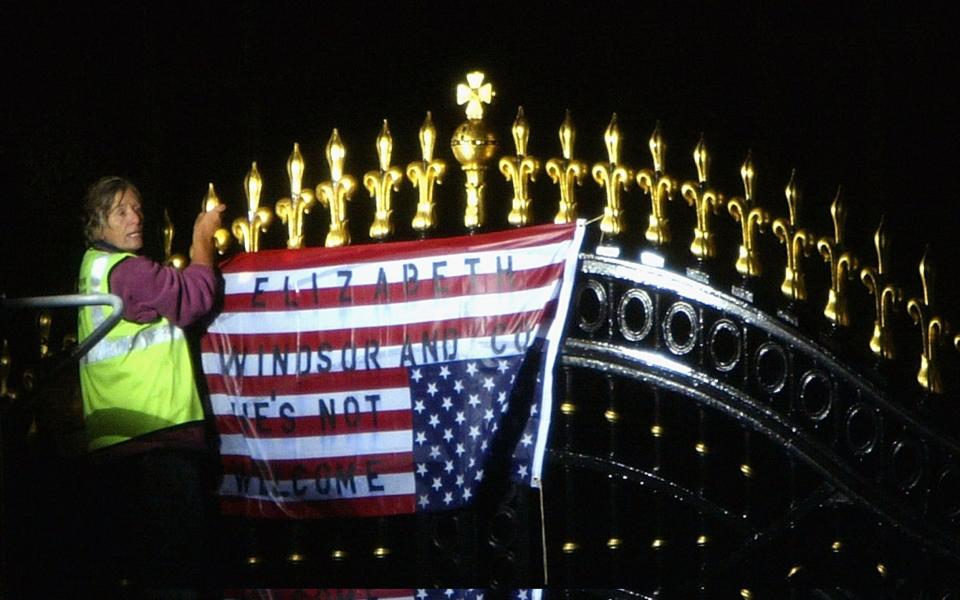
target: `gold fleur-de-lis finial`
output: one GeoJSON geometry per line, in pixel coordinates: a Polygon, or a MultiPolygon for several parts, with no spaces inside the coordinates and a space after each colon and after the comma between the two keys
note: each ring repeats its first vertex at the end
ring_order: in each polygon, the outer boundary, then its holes
{"type": "Polygon", "coordinates": [[[164,224],[162,231],[164,254],[165,259],[164,264],[174,267],[178,269],[182,269],[187,265],[187,261],[186,257],[179,253],[175,254],[172,251],[172,244],[175,233],[175,228],[169,215],[168,211],[165,207],[163,212],[164,224]]]}
{"type": "MultiPolygon", "coordinates": [[[[214,234],[214,245],[219,254],[223,254],[228,249],[231,239],[230,234],[226,229],[221,227],[216,230],[214,234]]],[[[208,189],[202,201],[202,210],[208,212],[215,209],[221,202],[212,182],[208,184],[208,189]]]]}
{"type": "Polygon", "coordinates": [[[261,233],[265,232],[272,220],[272,211],[267,207],[260,206],[260,197],[263,183],[255,160],[244,180],[244,190],[247,201],[247,217],[234,220],[232,230],[235,237],[243,246],[246,252],[255,252],[259,251],[261,233]]]}
{"type": "Polygon", "coordinates": [[[939,347],[944,344],[945,338],[949,333],[949,326],[935,311],[933,292],[935,273],[929,257],[930,249],[928,245],[919,264],[919,270],[923,293],[922,299],[916,297],[908,299],[906,307],[915,324],[919,326],[921,335],[921,349],[920,366],[916,376],[917,382],[928,392],[938,394],[944,392],[939,362],[939,347]]]}
{"type": "Polygon", "coordinates": [[[817,242],[818,250],[830,269],[831,283],[827,303],[823,311],[824,316],[835,325],[846,327],[850,322],[846,281],[854,279],[859,266],[857,256],[844,249],[844,235],[843,231],[847,212],[841,185],[838,189],[830,208],[831,215],[834,227],[834,238],[822,237],[817,242]]]}
{"type": "Polygon", "coordinates": [[[490,104],[495,94],[491,84],[483,82],[485,75],[479,71],[473,71],[466,75],[467,82],[458,84],[456,90],[457,104],[462,105],[466,104],[466,115],[468,119],[475,120],[482,119],[483,115],[483,104],[490,104]]]}
{"type": "Polygon", "coordinates": [[[484,75],[480,71],[467,74],[468,85],[460,84],[457,89],[457,104],[467,104],[467,120],[459,125],[451,137],[451,148],[465,175],[464,189],[466,194],[466,205],[464,213],[464,225],[471,233],[483,228],[485,217],[484,197],[485,193],[485,175],[488,163],[497,153],[498,143],[496,135],[483,121],[482,103],[490,103],[494,95],[492,87],[489,83],[483,84],[484,75]]]}
{"type": "Polygon", "coordinates": [[[517,115],[511,129],[517,155],[500,157],[499,168],[507,181],[512,181],[514,193],[510,212],[508,216],[508,222],[515,227],[525,226],[530,220],[530,202],[528,181],[536,181],[536,175],[540,168],[540,161],[535,157],[527,154],[527,146],[529,138],[529,126],[521,105],[518,109],[517,115]]]}
{"type": "Polygon", "coordinates": [[[653,170],[642,169],[637,172],[636,178],[639,185],[650,198],[651,202],[651,210],[645,235],[647,241],[657,246],[667,245],[671,238],[669,223],[665,210],[665,205],[667,201],[672,199],[673,191],[677,187],[676,182],[665,173],[665,165],[666,145],[661,132],[660,124],[658,121],[649,141],[649,147],[653,161],[653,170]]]}
{"type": "Polygon", "coordinates": [[[796,179],[796,170],[794,169],[785,190],[789,214],[789,221],[779,217],[773,221],[772,229],[774,233],[786,249],[786,261],[784,281],[781,285],[781,291],[790,301],[803,300],[807,298],[804,273],[801,260],[802,256],[809,256],[815,244],[813,236],[805,229],[800,227],[797,220],[800,200],[800,194],[796,179]]]}
{"type": "Polygon", "coordinates": [[[875,315],[873,331],[869,344],[871,351],[878,357],[888,360],[895,358],[896,354],[891,323],[892,313],[903,300],[903,294],[901,289],[889,281],[886,265],[889,251],[889,241],[886,234],[884,219],[882,217],[873,237],[877,260],[877,267],[867,266],[861,269],[860,276],[863,283],[874,297],[875,303],[875,315]]]}
{"type": "Polygon", "coordinates": [[[304,217],[316,203],[315,195],[311,189],[303,189],[302,183],[305,170],[305,163],[298,143],[294,143],[294,147],[286,163],[286,168],[290,185],[290,196],[278,200],[275,205],[275,213],[282,223],[286,224],[288,233],[287,248],[292,249],[303,248],[304,239],[304,217]]]}
{"type": "Polygon", "coordinates": [[[393,233],[391,192],[399,191],[400,185],[403,179],[403,173],[399,167],[390,165],[393,146],[393,139],[388,126],[388,121],[384,119],[382,128],[377,137],[376,145],[379,162],[379,171],[368,171],[364,176],[364,185],[375,202],[375,214],[369,233],[371,239],[382,240],[389,238],[393,233]]]}
{"type": "Polygon", "coordinates": [[[17,393],[8,383],[11,372],[11,357],[7,339],[3,339],[2,351],[0,351],[0,401],[5,400],[15,400],[17,397],[17,393]]]}
{"type": "Polygon", "coordinates": [[[709,216],[711,212],[715,215],[719,214],[719,209],[724,203],[723,196],[708,187],[709,164],[710,158],[702,133],[700,139],[696,146],[693,155],[698,174],[698,182],[685,182],[681,188],[682,195],[687,201],[689,205],[695,207],[697,222],[694,231],[694,238],[690,246],[691,253],[699,260],[712,259],[716,254],[716,243],[710,227],[709,216]]]}
{"type": "Polygon", "coordinates": [[[40,358],[44,359],[50,356],[51,350],[51,346],[50,342],[52,323],[52,317],[49,311],[44,310],[40,312],[37,318],[37,325],[39,336],[39,350],[40,358]]]}
{"type": "Polygon", "coordinates": [[[412,224],[413,229],[423,237],[436,225],[436,217],[434,195],[434,185],[442,184],[442,179],[446,169],[446,162],[433,157],[437,135],[437,131],[432,119],[431,112],[427,111],[425,119],[419,131],[419,139],[422,158],[407,165],[407,176],[413,187],[418,189],[418,200],[416,212],[412,224]]]}
{"type": "Polygon", "coordinates": [[[563,122],[559,130],[562,158],[551,158],[546,162],[545,171],[554,183],[558,185],[560,190],[560,197],[558,211],[553,221],[558,224],[575,222],[577,215],[577,206],[575,194],[575,186],[582,186],[583,177],[587,170],[587,165],[583,162],[573,158],[573,153],[576,131],[568,108],[563,122]]]}
{"type": "Polygon", "coordinates": [[[325,153],[331,176],[330,180],[320,183],[316,189],[316,195],[322,205],[330,210],[330,228],[325,240],[325,247],[336,247],[349,245],[351,239],[347,225],[346,202],[350,200],[357,185],[356,181],[352,176],[344,174],[344,166],[346,154],[346,149],[342,142],[337,129],[334,128],[326,146],[325,153]]]}
{"type": "Polygon", "coordinates": [[[622,138],[617,121],[617,116],[614,112],[611,119],[604,133],[604,140],[608,156],[608,161],[594,164],[592,168],[592,175],[594,179],[606,192],[606,203],[600,225],[603,233],[610,236],[618,236],[623,228],[623,214],[621,202],[621,193],[629,190],[634,176],[633,171],[620,163],[620,149],[622,138]]]}
{"type": "Polygon", "coordinates": [[[757,277],[763,272],[757,249],[756,237],[770,221],[770,217],[766,210],[756,205],[754,193],[755,187],[755,170],[752,157],[752,152],[748,151],[746,158],[740,169],[744,190],[744,196],[731,198],[726,205],[730,215],[741,224],[741,237],[736,264],[736,270],[744,277],[757,277]]]}

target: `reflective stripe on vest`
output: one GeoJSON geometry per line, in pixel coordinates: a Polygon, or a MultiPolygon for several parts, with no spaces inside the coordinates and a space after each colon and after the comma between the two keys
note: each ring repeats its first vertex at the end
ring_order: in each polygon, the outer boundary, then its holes
{"type": "MultiPolygon", "coordinates": [[[[179,340],[184,338],[182,331],[174,326],[170,325],[166,327],[156,327],[140,331],[131,338],[125,337],[112,339],[105,337],[92,348],[80,361],[85,364],[90,364],[125,355],[138,350],[143,350],[156,344],[179,340]]],[[[103,321],[106,317],[102,315],[97,324],[103,321]]]]}

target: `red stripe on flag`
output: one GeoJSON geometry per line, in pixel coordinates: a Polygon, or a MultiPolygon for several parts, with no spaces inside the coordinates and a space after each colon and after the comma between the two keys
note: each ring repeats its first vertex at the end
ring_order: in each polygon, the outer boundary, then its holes
{"type": "Polygon", "coordinates": [[[242,516],[266,518],[318,518],[341,517],[366,517],[399,514],[409,514],[415,512],[415,495],[404,495],[320,501],[299,501],[287,503],[278,503],[271,500],[221,496],[221,512],[228,516],[242,516]]]}
{"type": "MultiPolygon", "coordinates": [[[[409,384],[406,368],[392,368],[388,369],[347,371],[284,376],[252,376],[238,377],[231,375],[207,374],[209,393],[221,393],[236,396],[263,396],[293,394],[341,393],[357,390],[371,390],[391,388],[407,388],[409,384]]],[[[254,356],[246,360],[256,360],[254,356]]]]}
{"type": "Polygon", "coordinates": [[[433,279],[427,276],[417,282],[414,291],[404,282],[388,283],[382,286],[374,284],[349,286],[346,290],[339,288],[303,288],[299,290],[277,290],[249,293],[227,294],[224,299],[224,312],[239,313],[265,311],[297,310],[385,304],[438,299],[455,301],[458,297],[488,295],[534,289],[560,281],[564,266],[562,262],[534,269],[513,271],[508,274],[488,274],[473,276],[443,277],[440,290],[433,279]]]}
{"type": "Polygon", "coordinates": [[[392,260],[402,260],[451,254],[461,254],[479,251],[496,251],[517,250],[566,241],[573,240],[576,225],[572,224],[548,224],[477,235],[468,238],[469,244],[464,243],[465,237],[440,238],[418,241],[393,242],[374,245],[359,245],[334,248],[306,248],[291,252],[285,249],[265,250],[254,253],[240,253],[221,263],[220,268],[223,273],[282,271],[306,268],[315,268],[346,263],[353,264],[381,262],[386,255],[392,260]]]}
{"type": "Polygon", "coordinates": [[[328,417],[316,415],[284,418],[280,417],[256,419],[254,415],[247,417],[240,415],[220,415],[216,417],[217,430],[222,434],[240,434],[254,438],[277,438],[365,433],[379,431],[395,431],[411,429],[413,420],[410,410],[399,410],[374,413],[368,412],[332,415],[328,417]]]}
{"type": "Polygon", "coordinates": [[[225,476],[259,476],[267,472],[276,480],[311,479],[317,477],[334,476],[338,473],[349,473],[352,467],[357,474],[365,474],[369,465],[374,465],[377,474],[409,473],[413,471],[413,454],[408,452],[324,458],[312,458],[306,457],[298,459],[259,461],[248,456],[230,455],[223,455],[221,462],[225,476]]]}

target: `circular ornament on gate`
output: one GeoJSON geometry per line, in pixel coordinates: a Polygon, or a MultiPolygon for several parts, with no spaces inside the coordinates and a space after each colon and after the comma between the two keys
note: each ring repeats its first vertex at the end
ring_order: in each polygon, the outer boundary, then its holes
{"type": "Polygon", "coordinates": [[[912,438],[901,438],[894,443],[892,448],[890,468],[893,481],[898,488],[905,491],[911,490],[917,486],[921,479],[923,473],[924,455],[924,448],[921,442],[912,438]]]}
{"type": "Polygon", "coordinates": [[[847,447],[857,456],[864,456],[870,454],[876,447],[880,439],[881,427],[881,417],[877,409],[858,402],[847,410],[845,418],[845,430],[847,447]]]}
{"type": "Polygon", "coordinates": [[[940,514],[945,517],[952,520],[960,516],[960,472],[958,472],[957,465],[952,464],[947,466],[942,470],[937,478],[937,482],[934,491],[934,499],[936,508],[940,510],[940,514]]]}
{"type": "Polygon", "coordinates": [[[740,361],[742,350],[742,343],[740,330],[734,322],[728,319],[720,319],[711,326],[708,336],[708,351],[715,368],[722,372],[728,372],[734,369],[740,361]]]}
{"type": "Polygon", "coordinates": [[[756,379],[761,388],[772,394],[779,393],[786,384],[788,372],[788,363],[786,351],[778,343],[767,341],[760,345],[757,350],[755,359],[756,379]]]}
{"type": "Polygon", "coordinates": [[[650,332],[653,326],[654,308],[652,299],[647,291],[637,288],[631,288],[624,293],[620,300],[618,307],[618,319],[620,333],[629,341],[636,342],[644,339],[650,332]],[[642,312],[639,327],[633,318],[637,311],[631,309],[637,305],[642,312]]]}
{"type": "MultiPolygon", "coordinates": [[[[818,423],[827,418],[831,410],[834,398],[834,390],[829,377],[826,373],[817,369],[808,371],[801,377],[799,389],[799,404],[802,411],[811,421],[818,423]]],[[[848,431],[848,442],[850,437],[848,431]]]]}
{"type": "Polygon", "coordinates": [[[579,317],[579,328],[588,333],[593,333],[605,324],[607,313],[607,292],[601,283],[593,279],[588,279],[585,284],[578,292],[576,306],[579,317]],[[587,296],[588,292],[592,292],[592,299],[587,296]]]}
{"type": "Polygon", "coordinates": [[[677,355],[683,355],[688,353],[695,347],[699,334],[700,327],[695,308],[687,302],[675,302],[667,310],[662,323],[663,335],[666,346],[673,353],[677,355]]]}

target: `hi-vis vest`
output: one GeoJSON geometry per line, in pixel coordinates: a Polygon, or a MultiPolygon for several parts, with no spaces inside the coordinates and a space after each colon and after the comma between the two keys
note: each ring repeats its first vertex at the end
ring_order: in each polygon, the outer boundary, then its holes
{"type": "MultiPolygon", "coordinates": [[[[80,360],[80,378],[88,446],[90,451],[131,439],[141,435],[183,423],[202,420],[203,414],[196,386],[188,346],[182,331],[163,317],[154,322],[142,324],[123,319],[80,360]]],[[[132,254],[88,249],[83,257],[79,279],[79,293],[109,293],[109,275],[115,265],[132,254]]],[[[78,336],[81,341],[112,313],[113,309],[107,305],[80,308],[78,319],[78,336]]]]}

